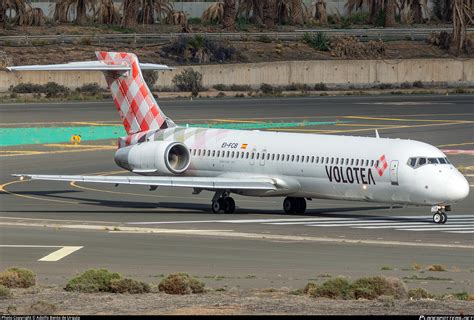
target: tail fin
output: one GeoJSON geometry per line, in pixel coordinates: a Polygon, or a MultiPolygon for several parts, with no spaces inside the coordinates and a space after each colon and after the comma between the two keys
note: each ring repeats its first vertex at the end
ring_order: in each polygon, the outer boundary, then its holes
{"type": "Polygon", "coordinates": [[[129,53],[107,52],[96,52],[98,60],[108,65],[124,64],[131,67],[129,72],[122,74],[112,71],[105,71],[105,77],[113,97],[115,105],[118,110],[124,126],[128,134],[132,134],[149,130],[162,129],[175,125],[171,120],[166,117],[159,107],[143,78],[139,63],[135,54],[129,53]]]}
{"type": "Polygon", "coordinates": [[[161,129],[177,126],[172,120],[166,117],[159,107],[157,103],[144,80],[141,69],[146,70],[170,70],[172,69],[164,65],[150,64],[140,64],[135,54],[118,52],[95,52],[99,61],[76,62],[65,64],[33,66],[10,67],[9,70],[14,71],[29,70],[70,71],[79,71],[90,70],[103,71],[114,100],[115,105],[119,113],[126,131],[130,135],[135,133],[161,129]]]}

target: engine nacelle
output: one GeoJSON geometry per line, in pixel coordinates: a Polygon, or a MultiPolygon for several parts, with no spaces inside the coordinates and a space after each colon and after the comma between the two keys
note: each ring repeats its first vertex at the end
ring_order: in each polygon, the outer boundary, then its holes
{"type": "Polygon", "coordinates": [[[189,166],[191,157],[188,149],[182,142],[154,141],[152,142],[146,142],[125,147],[118,149],[115,154],[115,161],[117,165],[125,169],[139,173],[147,174],[151,174],[155,172],[161,174],[180,174],[186,171],[189,166]]]}

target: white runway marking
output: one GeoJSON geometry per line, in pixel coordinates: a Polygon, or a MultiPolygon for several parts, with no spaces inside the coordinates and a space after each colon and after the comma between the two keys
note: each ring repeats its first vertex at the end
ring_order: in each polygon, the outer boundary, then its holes
{"type": "Polygon", "coordinates": [[[368,217],[360,218],[346,217],[348,218],[330,217],[293,218],[271,219],[244,219],[238,220],[234,219],[224,220],[203,220],[181,221],[133,222],[127,223],[133,225],[154,225],[177,224],[214,223],[225,223],[238,224],[253,223],[284,226],[299,225],[313,227],[347,227],[361,229],[391,229],[407,231],[435,231],[453,233],[474,233],[474,215],[448,215],[448,220],[447,224],[434,224],[429,215],[419,215],[417,216],[400,216],[378,217],[368,217]]]}
{"type": "Polygon", "coordinates": [[[79,250],[84,247],[82,246],[58,246],[38,245],[0,245],[0,247],[21,248],[59,248],[61,249],[57,250],[42,258],[38,259],[38,261],[44,261],[51,262],[58,261],[67,256],[78,250],[79,250]]]}

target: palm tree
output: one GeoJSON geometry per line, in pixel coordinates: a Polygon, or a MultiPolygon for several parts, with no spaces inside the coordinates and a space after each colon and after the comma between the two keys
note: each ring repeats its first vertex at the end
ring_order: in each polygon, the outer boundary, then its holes
{"type": "Polygon", "coordinates": [[[237,13],[236,6],[236,1],[234,0],[224,0],[223,13],[223,28],[225,29],[232,30],[234,29],[236,14],[237,13]]]}
{"type": "Polygon", "coordinates": [[[397,0],[386,0],[385,3],[385,17],[384,26],[387,27],[394,27],[396,23],[395,18],[395,9],[396,5],[395,1],[397,0]]]}
{"type": "Polygon", "coordinates": [[[223,22],[224,14],[224,3],[219,1],[220,2],[216,2],[208,7],[203,13],[201,17],[201,20],[205,22],[214,22],[219,23],[223,22]]]}
{"type": "Polygon", "coordinates": [[[30,5],[28,0],[2,0],[0,3],[0,16],[3,17],[0,21],[3,28],[6,24],[7,20],[7,11],[9,11],[10,19],[14,25],[18,25],[25,24],[22,22],[26,21],[25,16],[26,16],[27,6],[30,5]],[[15,13],[15,18],[13,19],[11,18],[13,10],[15,13]]]}
{"type": "Polygon", "coordinates": [[[123,13],[121,25],[123,27],[132,27],[137,26],[138,22],[138,13],[140,8],[140,4],[139,1],[135,0],[123,0],[122,5],[122,11],[123,13]]]}
{"type": "Polygon", "coordinates": [[[274,28],[276,19],[277,17],[277,4],[275,0],[262,0],[263,4],[263,19],[264,25],[268,28],[274,28]]]}
{"type": "Polygon", "coordinates": [[[101,0],[93,9],[93,18],[96,23],[103,24],[119,24],[121,16],[114,4],[112,0],[101,0]]]}
{"type": "Polygon", "coordinates": [[[459,55],[465,43],[466,38],[467,34],[467,26],[474,23],[473,14],[473,5],[471,0],[454,0],[452,3],[452,15],[453,27],[452,42],[452,46],[454,46],[454,52],[459,55]]]}
{"type": "Polygon", "coordinates": [[[87,15],[87,10],[94,10],[96,4],[96,0],[57,0],[55,6],[54,15],[53,19],[57,22],[68,22],[68,16],[71,8],[75,8],[76,14],[75,20],[74,20],[76,24],[82,25],[86,24],[88,20],[87,15]]]}

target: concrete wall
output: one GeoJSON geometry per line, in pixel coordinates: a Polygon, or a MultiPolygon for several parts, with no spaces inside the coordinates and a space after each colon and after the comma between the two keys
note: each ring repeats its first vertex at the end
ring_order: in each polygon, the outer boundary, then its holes
{"type": "MultiPolygon", "coordinates": [[[[209,65],[193,66],[191,67],[203,74],[203,86],[210,87],[216,84],[245,84],[257,88],[264,82],[273,85],[287,85],[293,83],[303,83],[310,84],[323,83],[341,88],[351,86],[362,87],[382,83],[389,83],[394,84],[408,82],[421,81],[425,83],[440,83],[452,85],[474,85],[474,58],[469,59],[420,59],[398,60],[342,60],[292,61],[257,63],[209,65]]],[[[52,81],[74,89],[84,84],[96,82],[105,87],[105,81],[100,72],[17,72],[13,73],[0,71],[0,92],[6,92],[9,86],[27,82],[42,84],[52,81]]],[[[156,85],[168,87],[172,86],[172,78],[184,69],[190,67],[180,66],[173,71],[161,72],[156,85]]]]}

